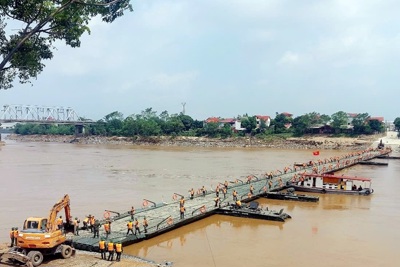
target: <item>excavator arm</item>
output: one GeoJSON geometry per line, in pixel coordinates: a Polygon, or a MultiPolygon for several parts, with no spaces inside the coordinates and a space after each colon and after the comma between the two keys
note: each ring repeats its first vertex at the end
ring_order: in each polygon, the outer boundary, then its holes
{"type": "Polygon", "coordinates": [[[57,225],[56,221],[58,212],[62,210],[63,208],[65,211],[65,220],[68,225],[71,217],[70,208],[70,199],[68,194],[65,194],[63,198],[58,202],[54,205],[50,211],[46,227],[48,231],[53,231],[57,230],[57,225]]]}

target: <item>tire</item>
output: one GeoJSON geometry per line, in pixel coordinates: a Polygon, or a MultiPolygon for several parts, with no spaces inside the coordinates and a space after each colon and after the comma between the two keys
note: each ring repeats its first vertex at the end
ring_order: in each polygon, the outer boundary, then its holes
{"type": "Polygon", "coordinates": [[[30,259],[31,261],[33,266],[35,267],[40,265],[43,261],[43,254],[41,252],[37,251],[30,251],[27,255],[30,259]]]}
{"type": "Polygon", "coordinates": [[[62,257],[65,259],[69,258],[70,257],[71,257],[73,250],[69,245],[62,245],[61,252],[62,257]]]}

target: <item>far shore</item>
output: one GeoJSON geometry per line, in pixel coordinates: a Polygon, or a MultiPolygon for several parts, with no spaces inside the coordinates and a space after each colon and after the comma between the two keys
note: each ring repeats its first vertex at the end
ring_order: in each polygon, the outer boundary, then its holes
{"type": "Polygon", "coordinates": [[[82,137],[51,135],[22,135],[10,134],[4,139],[9,140],[14,140],[20,142],[41,142],[64,143],[91,144],[133,145],[144,146],[160,146],[171,147],[175,146],[186,147],[239,147],[262,148],[289,149],[324,149],[347,150],[362,150],[377,145],[377,141],[385,137],[381,135],[361,136],[356,138],[344,137],[333,137],[325,135],[313,135],[296,138],[276,138],[265,140],[257,138],[243,137],[226,138],[188,137],[184,136],[174,137],[163,136],[147,137],[122,137],[86,136],[82,137]]]}

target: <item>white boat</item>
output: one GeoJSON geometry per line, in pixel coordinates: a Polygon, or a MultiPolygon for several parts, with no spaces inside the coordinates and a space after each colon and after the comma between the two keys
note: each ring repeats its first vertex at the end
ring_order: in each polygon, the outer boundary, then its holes
{"type": "Polygon", "coordinates": [[[372,180],[370,178],[353,176],[342,175],[326,174],[303,174],[297,180],[290,182],[290,187],[292,187],[297,191],[307,192],[322,193],[346,194],[351,195],[371,195],[374,191],[371,187],[372,180]]]}

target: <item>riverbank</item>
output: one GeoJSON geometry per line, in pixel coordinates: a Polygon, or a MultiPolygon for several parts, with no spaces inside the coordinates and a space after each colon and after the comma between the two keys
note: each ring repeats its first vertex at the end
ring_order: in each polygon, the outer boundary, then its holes
{"type": "MultiPolygon", "coordinates": [[[[150,263],[150,262],[131,256],[126,255],[122,255],[121,259],[122,260],[118,262],[114,261],[112,262],[101,259],[100,255],[99,253],[89,252],[77,250],[75,256],[68,259],[64,259],[60,257],[49,257],[39,266],[48,267],[56,266],[71,267],[79,266],[83,267],[87,266],[88,267],[92,266],[101,267],[107,267],[111,265],[117,267],[146,267],[163,266],[163,264],[150,263]]],[[[7,244],[0,244],[0,253],[8,251],[8,247],[7,244]]],[[[3,261],[0,262],[0,266],[17,266],[3,261]]]]}
{"type": "Polygon", "coordinates": [[[168,146],[203,147],[253,147],[283,149],[329,149],[352,150],[362,150],[368,148],[377,140],[383,136],[381,135],[361,136],[357,138],[322,136],[306,136],[298,138],[282,138],[276,137],[268,139],[264,139],[244,137],[226,138],[186,137],[187,136],[171,137],[164,136],[148,137],[117,137],[91,136],[79,137],[69,136],[47,135],[22,135],[10,134],[5,138],[21,142],[48,142],[67,143],[90,144],[136,145],[143,146],[168,146]]]}

